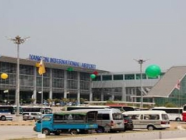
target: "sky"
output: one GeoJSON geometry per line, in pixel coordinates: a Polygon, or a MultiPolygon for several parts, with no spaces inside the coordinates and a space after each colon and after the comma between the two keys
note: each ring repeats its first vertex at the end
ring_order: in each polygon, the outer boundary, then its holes
{"type": "Polygon", "coordinates": [[[121,72],[140,71],[140,66],[135,60],[141,59],[146,60],[142,66],[144,71],[149,65],[158,65],[164,72],[173,66],[186,66],[186,7],[186,0],[15,0],[0,0],[0,55],[16,57],[17,55],[16,45],[5,37],[14,38],[18,35],[22,37],[31,37],[25,43],[20,45],[20,58],[28,58],[29,54],[30,54],[68,60],[85,63],[95,64],[97,69],[105,70],[113,72],[121,72]]]}

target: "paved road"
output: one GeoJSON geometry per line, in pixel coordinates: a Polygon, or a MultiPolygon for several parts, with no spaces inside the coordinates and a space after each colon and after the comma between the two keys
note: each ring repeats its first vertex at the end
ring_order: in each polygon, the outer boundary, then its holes
{"type": "Polygon", "coordinates": [[[33,126],[0,126],[0,140],[4,140],[16,138],[30,138],[37,137],[37,133],[33,131],[33,126]]]}
{"type": "MultiPolygon", "coordinates": [[[[63,140],[96,140],[94,139],[101,140],[121,140],[125,139],[138,140],[150,140],[148,139],[154,140],[158,140],[157,134],[161,133],[158,131],[147,132],[149,131],[143,132],[145,131],[139,132],[139,129],[137,133],[137,131],[132,131],[121,133],[116,133],[102,134],[84,135],[79,135],[71,137],[69,137],[69,134],[65,135],[62,136],[64,137],[55,136],[51,136],[48,138],[52,138],[55,140],[61,140],[63,137],[63,140]],[[131,133],[132,132],[134,133],[131,133]]],[[[37,137],[38,133],[34,132],[33,130],[33,126],[0,126],[0,140],[4,140],[16,138],[32,138],[37,137]]],[[[168,139],[160,139],[163,140],[186,140],[186,138],[170,138],[168,139]]],[[[184,137],[185,136],[186,130],[182,130],[177,134],[174,135],[179,135],[179,133],[184,133],[184,137]]],[[[163,134],[165,132],[168,133],[168,131],[162,131],[163,134]]],[[[169,131],[170,135],[172,132],[170,133],[169,131]]]]}
{"type": "MultiPolygon", "coordinates": [[[[178,138],[166,139],[161,139],[162,140],[186,140],[186,136],[185,138],[178,138]]],[[[157,139],[157,140],[161,140],[159,139],[157,139]]]]}

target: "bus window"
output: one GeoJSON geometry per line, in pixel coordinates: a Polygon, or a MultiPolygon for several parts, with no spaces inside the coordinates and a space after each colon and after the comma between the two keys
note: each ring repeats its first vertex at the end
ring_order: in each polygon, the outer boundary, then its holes
{"type": "Polygon", "coordinates": [[[15,114],[15,108],[12,106],[6,106],[2,105],[1,107],[0,105],[0,113],[6,113],[15,114]]]}

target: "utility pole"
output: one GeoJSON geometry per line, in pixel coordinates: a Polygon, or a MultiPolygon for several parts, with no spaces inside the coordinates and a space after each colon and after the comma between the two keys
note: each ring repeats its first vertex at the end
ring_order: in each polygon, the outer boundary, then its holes
{"type": "Polygon", "coordinates": [[[20,112],[20,106],[19,102],[20,104],[20,98],[19,100],[20,96],[20,71],[19,73],[20,69],[20,65],[19,52],[19,45],[24,43],[29,37],[23,38],[19,37],[21,36],[17,36],[14,38],[8,39],[12,41],[16,44],[17,44],[17,65],[16,80],[16,98],[15,98],[17,110],[16,108],[16,116],[19,116],[20,112]]]}
{"type": "Polygon", "coordinates": [[[143,106],[143,93],[142,80],[143,76],[142,78],[142,66],[145,61],[146,63],[146,60],[140,59],[138,60],[134,60],[137,61],[140,65],[140,87],[141,97],[140,101],[141,100],[140,107],[142,110],[143,106]]]}

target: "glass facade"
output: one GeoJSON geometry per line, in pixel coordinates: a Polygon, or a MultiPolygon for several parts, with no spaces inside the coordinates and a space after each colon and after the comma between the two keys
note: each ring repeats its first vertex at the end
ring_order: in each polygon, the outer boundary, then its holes
{"type": "Polygon", "coordinates": [[[135,79],[135,75],[133,74],[126,74],[125,76],[125,80],[134,80],[135,79]]]}
{"type": "MultiPolygon", "coordinates": [[[[137,80],[141,79],[141,74],[136,74],[136,78],[137,80]]],[[[146,79],[146,74],[142,74],[142,79],[146,79]]]]}
{"type": "Polygon", "coordinates": [[[112,80],[112,75],[102,75],[102,80],[105,81],[112,80]]]}
{"type": "Polygon", "coordinates": [[[122,87],[115,87],[111,88],[111,87],[109,88],[94,88],[93,91],[93,100],[96,101],[105,101],[110,100],[121,101],[122,99],[122,95],[121,97],[122,91],[122,87]]]}
{"type": "Polygon", "coordinates": [[[90,74],[81,72],[80,75],[80,90],[89,90],[90,88],[90,74]]]}
{"type": "Polygon", "coordinates": [[[52,88],[63,89],[64,87],[64,70],[56,69],[52,69],[52,88]]]}
{"type": "MultiPolygon", "coordinates": [[[[71,94],[66,96],[70,96],[71,98],[75,98],[77,101],[77,96],[78,92],[80,92],[80,96],[89,99],[90,89],[90,84],[91,82],[90,77],[90,73],[73,71],[69,71],[62,69],[58,69],[46,68],[46,73],[43,74],[43,99],[46,100],[50,97],[50,92],[52,92],[52,98],[56,98],[60,99],[64,98],[64,91],[66,88],[66,91],[70,91],[71,94]]],[[[41,99],[42,78],[42,76],[38,74],[38,70],[35,66],[25,65],[20,64],[20,102],[23,103],[31,102],[31,97],[32,99],[35,92],[35,98],[37,98],[36,102],[40,103],[41,99]]],[[[0,62],[0,73],[6,73],[8,74],[8,78],[4,80],[5,79],[0,78],[0,103],[4,102],[8,97],[9,102],[12,101],[15,103],[16,83],[16,71],[17,67],[16,64],[12,63],[4,62],[0,62]],[[4,94],[4,90],[8,90],[8,94],[4,94]]]]}
{"type": "Polygon", "coordinates": [[[101,81],[101,77],[102,76],[98,75],[92,80],[95,81],[101,81]]]}
{"type": "Polygon", "coordinates": [[[113,79],[116,80],[124,80],[123,77],[123,75],[113,75],[113,79]]]}
{"type": "MultiPolygon", "coordinates": [[[[136,102],[140,102],[141,100],[141,90],[140,84],[141,74],[139,73],[111,73],[107,74],[103,73],[105,74],[99,75],[100,76],[99,80],[94,80],[96,84],[95,85],[93,89],[93,98],[96,102],[96,100],[103,101],[107,100],[118,101],[136,102]]],[[[142,73],[143,85],[144,96],[146,94],[147,94],[157,81],[159,80],[160,76],[155,78],[151,80],[147,77],[145,73],[142,73]]],[[[148,102],[148,99],[147,101],[145,97],[144,99],[144,102],[148,102]]],[[[152,99],[150,102],[152,103],[152,99]]]]}
{"type": "Polygon", "coordinates": [[[0,73],[7,73],[8,74],[8,78],[6,79],[1,79],[0,77],[0,84],[3,86],[8,85],[12,85],[10,86],[15,87],[16,83],[16,65],[14,64],[2,62],[0,62],[0,73]]]}
{"type": "Polygon", "coordinates": [[[171,105],[179,107],[184,105],[186,100],[186,85],[185,87],[186,83],[186,75],[182,80],[180,84],[180,90],[176,89],[176,88],[171,92],[169,97],[167,98],[162,98],[158,97],[160,98],[155,98],[155,102],[157,106],[163,106],[167,104],[171,104],[171,105]]]}

